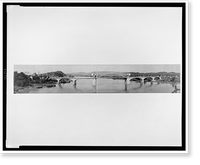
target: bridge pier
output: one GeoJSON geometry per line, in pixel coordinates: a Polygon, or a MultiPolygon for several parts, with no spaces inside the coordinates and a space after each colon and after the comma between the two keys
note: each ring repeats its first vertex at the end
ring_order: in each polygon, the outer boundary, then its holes
{"type": "Polygon", "coordinates": [[[127,91],[127,83],[125,83],[125,91],[127,91]]]}
{"type": "Polygon", "coordinates": [[[125,80],[125,84],[130,84],[130,78],[126,78],[125,80]]]}
{"type": "Polygon", "coordinates": [[[76,86],[77,85],[77,81],[76,83],[77,79],[72,79],[73,85],[76,86]]]}
{"type": "Polygon", "coordinates": [[[130,84],[130,76],[131,74],[130,73],[126,75],[125,80],[125,85],[130,84]]]}
{"type": "Polygon", "coordinates": [[[77,81],[76,79],[73,83],[74,86],[78,85],[77,84],[76,80],[77,81]]]}
{"type": "Polygon", "coordinates": [[[97,74],[92,74],[93,77],[92,82],[92,86],[96,86],[97,84],[97,74]]]}
{"type": "Polygon", "coordinates": [[[131,79],[138,78],[138,82],[139,81],[142,83],[146,83],[145,79],[151,78],[151,81],[146,81],[149,82],[154,82],[158,80],[162,80],[163,79],[159,76],[143,76],[145,77],[141,76],[134,76],[136,77],[127,78],[128,81],[129,78],[129,82],[127,81],[125,80],[126,83],[129,84],[131,79]],[[156,80],[156,78],[157,78],[157,79],[156,80]]]}
{"type": "Polygon", "coordinates": [[[62,79],[55,79],[57,80],[57,84],[60,84],[60,80],[62,79]]]}
{"type": "Polygon", "coordinates": [[[141,77],[140,80],[141,78],[141,83],[145,83],[145,78],[147,77],[141,77]]]}
{"type": "Polygon", "coordinates": [[[129,73],[125,79],[125,91],[127,91],[127,87],[130,83],[130,75],[129,73]]]}
{"type": "Polygon", "coordinates": [[[97,79],[95,78],[93,79],[92,80],[92,86],[96,86],[97,83],[97,79]]]}

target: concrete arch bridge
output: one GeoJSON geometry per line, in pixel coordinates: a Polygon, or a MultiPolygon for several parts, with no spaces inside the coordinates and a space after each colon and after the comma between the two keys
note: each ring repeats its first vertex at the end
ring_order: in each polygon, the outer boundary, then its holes
{"type": "Polygon", "coordinates": [[[98,78],[105,78],[120,79],[124,79],[126,84],[130,84],[131,80],[132,81],[147,82],[148,81],[152,82],[160,80],[162,80],[161,76],[141,76],[135,75],[137,76],[131,76],[131,74],[129,73],[125,74],[115,73],[106,73],[108,74],[104,74],[98,75],[98,78]]]}
{"type": "Polygon", "coordinates": [[[82,79],[93,79],[93,77],[75,77],[71,78],[67,77],[50,77],[53,79],[57,80],[57,83],[60,84],[62,80],[66,80],[66,79],[73,83],[75,86],[77,84],[77,80],[82,79]]]}
{"type": "Polygon", "coordinates": [[[56,79],[58,83],[61,83],[61,79],[62,80],[66,79],[70,81],[75,85],[77,84],[77,80],[82,79],[91,79],[92,81],[92,85],[96,85],[97,84],[97,80],[98,78],[102,78],[119,79],[123,79],[125,82],[125,84],[130,84],[131,81],[136,81],[145,83],[143,82],[148,81],[152,82],[155,81],[161,80],[163,79],[159,76],[129,76],[131,75],[130,73],[126,74],[112,73],[108,73],[104,74],[91,74],[91,77],[77,77],[79,76],[71,78],[67,77],[51,77],[49,78],[56,79]]]}
{"type": "Polygon", "coordinates": [[[152,82],[161,80],[163,79],[159,76],[133,76],[135,77],[130,77],[126,78],[129,80],[127,81],[133,81],[146,82],[150,82],[148,81],[152,82]]]}

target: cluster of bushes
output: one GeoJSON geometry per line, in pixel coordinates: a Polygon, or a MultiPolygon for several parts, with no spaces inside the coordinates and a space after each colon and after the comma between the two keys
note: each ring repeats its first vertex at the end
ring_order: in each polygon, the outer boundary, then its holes
{"type": "Polygon", "coordinates": [[[14,86],[21,86],[19,87],[30,86],[31,85],[31,81],[30,77],[22,72],[21,73],[15,72],[14,73],[14,86]]]}
{"type": "Polygon", "coordinates": [[[180,82],[180,78],[178,77],[171,77],[173,78],[167,77],[162,77],[162,81],[167,82],[174,82],[172,83],[180,82]]]}
{"type": "Polygon", "coordinates": [[[42,79],[41,78],[40,83],[45,84],[45,83],[52,84],[57,83],[57,80],[53,79],[49,79],[48,76],[46,79],[42,79]]]}
{"type": "Polygon", "coordinates": [[[60,83],[70,83],[72,81],[68,78],[64,78],[60,80],[60,83]]]}
{"type": "Polygon", "coordinates": [[[47,77],[45,78],[40,78],[35,72],[34,74],[30,76],[23,73],[24,72],[17,73],[19,72],[14,72],[14,86],[22,87],[31,86],[34,84],[43,84],[47,83],[49,84],[53,84],[57,82],[57,80],[51,79],[47,77]]]}
{"type": "Polygon", "coordinates": [[[173,77],[172,79],[171,77],[171,82],[177,83],[175,82],[180,82],[180,78],[178,77],[173,77]]]}
{"type": "Polygon", "coordinates": [[[32,77],[31,80],[32,83],[41,83],[40,78],[35,72],[31,77],[32,77]]]}

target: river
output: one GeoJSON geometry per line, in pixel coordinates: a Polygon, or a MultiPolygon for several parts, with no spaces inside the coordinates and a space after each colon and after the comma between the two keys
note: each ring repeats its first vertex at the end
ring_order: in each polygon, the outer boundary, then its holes
{"type": "MultiPolygon", "coordinates": [[[[92,79],[81,79],[77,80],[77,84],[73,86],[73,83],[58,84],[57,83],[55,87],[48,88],[48,87],[39,88],[39,89],[35,87],[24,90],[23,89],[18,91],[18,93],[180,93],[180,90],[175,90],[175,85],[173,84],[168,83],[148,82],[144,84],[144,83],[135,82],[135,81],[130,82],[130,84],[126,85],[125,84],[124,80],[119,80],[107,79],[99,78],[96,83],[96,87],[92,79]]],[[[177,84],[177,88],[180,89],[180,84],[177,84]]]]}

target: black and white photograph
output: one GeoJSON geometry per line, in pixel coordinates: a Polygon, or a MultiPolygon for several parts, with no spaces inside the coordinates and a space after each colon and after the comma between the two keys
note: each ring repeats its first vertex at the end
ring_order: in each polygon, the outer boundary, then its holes
{"type": "Polygon", "coordinates": [[[3,114],[4,122],[3,151],[7,152],[11,151],[16,152],[47,151],[58,152],[108,152],[135,153],[144,152],[149,153],[153,151],[160,152],[171,152],[184,153],[188,152],[187,135],[187,87],[187,2],[127,2],[67,3],[63,2],[25,3],[3,3],[4,59],[4,95],[6,102],[3,114]]]}
{"type": "Polygon", "coordinates": [[[91,65],[53,66],[39,66],[15,66],[14,79],[14,93],[81,93],[180,93],[180,65],[95,65],[91,65]],[[53,71],[54,68],[57,71],[53,71]]]}

